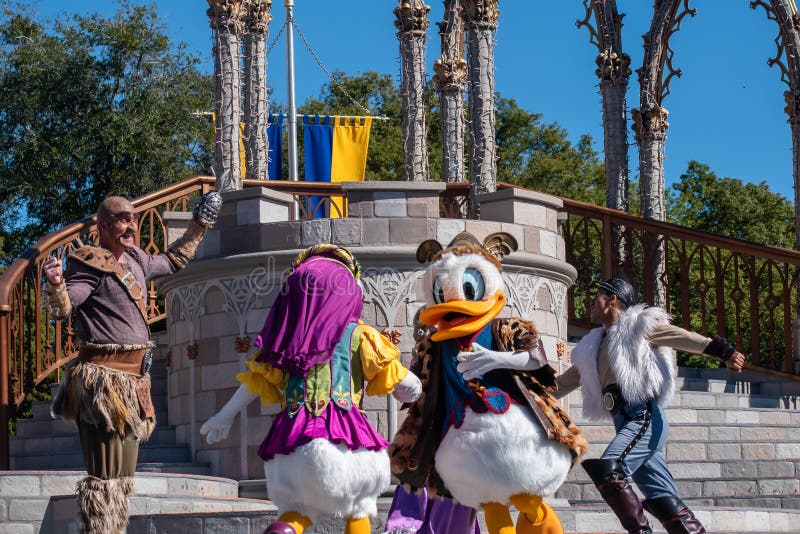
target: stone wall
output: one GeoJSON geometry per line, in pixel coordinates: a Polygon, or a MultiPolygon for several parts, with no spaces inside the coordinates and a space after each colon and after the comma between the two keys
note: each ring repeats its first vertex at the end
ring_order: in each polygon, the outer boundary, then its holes
{"type": "MultiPolygon", "coordinates": [[[[292,197],[263,188],[253,188],[223,194],[225,202],[218,225],[205,239],[196,259],[186,270],[162,281],[167,294],[169,365],[169,423],[176,426],[178,441],[190,444],[195,460],[211,462],[215,474],[240,479],[263,478],[263,465],[255,453],[278,408],[251,404],[237,419],[226,441],[208,446],[199,434],[200,426],[226,402],[238,386],[235,375],[243,369],[246,357],[254,349],[247,344],[260,330],[287,268],[301,250],[316,243],[333,242],[350,248],[362,264],[364,295],[363,320],[379,329],[399,330],[404,362],[408,364],[413,343],[413,320],[425,297],[420,276],[425,268],[414,260],[418,243],[433,238],[446,246],[457,233],[467,230],[480,239],[493,232],[506,231],[517,239],[520,249],[503,260],[508,304],[502,315],[532,319],[540,329],[548,355],[557,369],[562,365],[556,355],[556,344],[567,337],[567,289],[577,274],[564,260],[564,242],[557,229],[560,199],[522,190],[504,190],[480,197],[482,220],[439,219],[439,193],[446,187],[442,183],[360,182],[342,184],[349,203],[349,218],[289,221],[292,197]]],[[[388,438],[403,414],[397,414],[394,399],[366,397],[363,405],[372,424],[388,438]]],[[[188,222],[188,214],[165,214],[171,239],[179,236],[188,222]]]]}

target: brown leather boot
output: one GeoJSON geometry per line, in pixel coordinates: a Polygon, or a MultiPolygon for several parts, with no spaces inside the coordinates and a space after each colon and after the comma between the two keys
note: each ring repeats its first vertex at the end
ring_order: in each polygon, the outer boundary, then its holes
{"type": "Polygon", "coordinates": [[[662,523],[668,534],[705,534],[706,530],[689,508],[678,497],[669,496],[652,499],[644,500],[643,507],[652,514],[662,523]]]}
{"type": "Polygon", "coordinates": [[[652,532],[641,502],[628,481],[624,472],[616,460],[591,459],[582,461],[582,465],[598,489],[601,495],[611,508],[629,534],[652,534],[652,532]]]}

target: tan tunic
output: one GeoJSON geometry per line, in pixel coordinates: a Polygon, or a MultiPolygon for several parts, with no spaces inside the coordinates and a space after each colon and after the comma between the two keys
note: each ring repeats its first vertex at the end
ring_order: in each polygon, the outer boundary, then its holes
{"type": "MultiPolygon", "coordinates": [[[[702,354],[712,339],[690,331],[668,324],[656,327],[647,340],[654,346],[666,346],[681,351],[696,354],[702,354]]],[[[608,351],[608,337],[604,336],[599,349],[597,364],[601,388],[617,383],[609,364],[608,351]]],[[[577,367],[573,366],[556,378],[558,389],[554,394],[555,398],[560,398],[580,387],[580,375],[577,367]]]]}

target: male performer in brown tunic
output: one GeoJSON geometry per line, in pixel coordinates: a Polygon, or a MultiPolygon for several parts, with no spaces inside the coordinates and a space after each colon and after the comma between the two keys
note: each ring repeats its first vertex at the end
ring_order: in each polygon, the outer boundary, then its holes
{"type": "Polygon", "coordinates": [[[135,246],[137,220],[132,204],[125,198],[113,196],[102,201],[97,212],[98,246],[83,246],[67,258],[66,273],[62,272],[61,261],[55,258],[46,259],[43,267],[46,278],[43,306],[54,317],[66,317],[73,314],[79,349],[77,358],[68,365],[52,406],[52,415],[76,422],[88,474],[78,485],[80,515],[79,531],[83,533],[106,534],[124,533],[127,525],[128,497],[132,490],[139,445],[149,437],[155,425],[155,414],[150,396],[150,351],[153,346],[147,322],[147,282],[183,268],[193,257],[201,239],[216,220],[222,202],[218,193],[208,193],[199,203],[186,233],[174,242],[163,255],[150,255],[135,246]]]}

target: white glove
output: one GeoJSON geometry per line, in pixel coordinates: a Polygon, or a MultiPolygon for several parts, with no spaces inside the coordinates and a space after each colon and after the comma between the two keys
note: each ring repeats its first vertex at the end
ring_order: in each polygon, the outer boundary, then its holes
{"type": "Polygon", "coordinates": [[[458,352],[457,357],[457,369],[466,381],[471,380],[490,371],[497,369],[532,370],[539,369],[543,365],[527,351],[507,352],[494,351],[483,347],[477,343],[473,343],[471,352],[458,352]]]}
{"type": "Polygon", "coordinates": [[[227,438],[236,415],[259,395],[249,392],[246,385],[242,384],[218,413],[213,416],[202,425],[200,431],[201,435],[205,435],[208,443],[211,444],[221,441],[227,438]]]}
{"type": "Polygon", "coordinates": [[[407,375],[403,380],[396,384],[392,393],[393,397],[402,403],[412,402],[418,399],[422,391],[422,386],[420,380],[416,375],[409,371],[407,375]]]}

